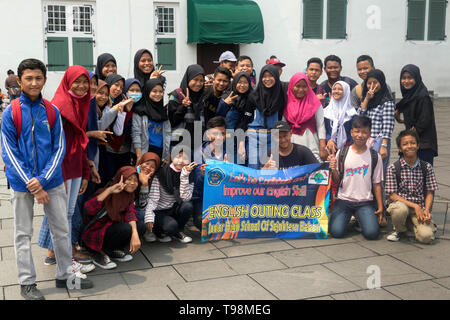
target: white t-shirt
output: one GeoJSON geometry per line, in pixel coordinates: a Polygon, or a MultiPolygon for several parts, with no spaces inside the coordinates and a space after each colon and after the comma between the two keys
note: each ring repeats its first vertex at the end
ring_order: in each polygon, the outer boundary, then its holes
{"type": "MultiPolygon", "coordinates": [[[[383,178],[383,163],[380,155],[378,153],[378,161],[373,176],[373,182],[371,180],[371,175],[372,169],[370,148],[369,148],[362,154],[357,154],[352,150],[352,146],[350,146],[345,160],[343,181],[339,190],[337,198],[343,200],[355,202],[369,201],[373,200],[372,187],[372,183],[380,183],[383,178]]],[[[339,158],[340,150],[339,150],[336,155],[337,160],[339,158]]]]}

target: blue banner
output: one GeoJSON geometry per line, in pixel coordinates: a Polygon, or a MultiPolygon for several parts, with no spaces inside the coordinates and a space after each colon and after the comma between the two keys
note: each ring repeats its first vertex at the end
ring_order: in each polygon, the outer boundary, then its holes
{"type": "Polygon", "coordinates": [[[235,164],[212,160],[207,160],[205,175],[203,204],[202,243],[211,240],[246,238],[327,238],[328,228],[328,210],[330,198],[331,177],[328,163],[319,163],[279,170],[257,170],[235,164]]]}

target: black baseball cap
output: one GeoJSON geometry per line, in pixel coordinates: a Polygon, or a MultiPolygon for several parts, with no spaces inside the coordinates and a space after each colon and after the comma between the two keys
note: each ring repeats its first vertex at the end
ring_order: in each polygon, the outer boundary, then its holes
{"type": "Polygon", "coordinates": [[[280,131],[286,132],[290,132],[291,130],[289,124],[285,121],[279,121],[275,123],[273,129],[276,129],[280,131]]]}

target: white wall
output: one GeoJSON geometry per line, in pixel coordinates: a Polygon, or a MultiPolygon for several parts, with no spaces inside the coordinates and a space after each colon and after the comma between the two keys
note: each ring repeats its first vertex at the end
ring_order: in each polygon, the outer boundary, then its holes
{"type": "MultiPolygon", "coordinates": [[[[323,59],[330,54],[335,54],[341,57],[343,64],[343,75],[349,76],[359,81],[356,71],[356,58],[362,54],[369,54],[374,58],[376,66],[384,71],[389,84],[399,97],[399,72],[406,63],[415,63],[421,68],[422,76],[427,87],[442,96],[450,96],[450,65],[448,61],[450,54],[450,46],[448,40],[441,42],[413,42],[405,40],[407,12],[406,0],[349,0],[347,16],[348,40],[301,40],[302,24],[302,0],[253,0],[259,4],[263,15],[265,32],[265,40],[263,44],[241,44],[240,48],[241,54],[252,56],[258,73],[268,57],[274,54],[287,64],[281,77],[286,82],[295,73],[303,70],[307,60],[311,57],[317,56],[323,59]],[[381,29],[370,29],[365,25],[369,16],[366,12],[367,7],[375,3],[381,9],[381,29]]],[[[147,48],[156,56],[154,24],[154,6],[151,0],[96,0],[96,14],[94,59],[103,52],[108,52],[114,55],[118,63],[118,73],[127,78],[133,76],[133,57],[138,49],[147,48]]],[[[7,69],[12,69],[16,72],[18,63],[23,59],[31,57],[45,60],[42,4],[42,0],[15,0],[13,7],[10,0],[0,0],[0,20],[3,26],[16,25],[18,30],[15,36],[10,32],[5,32],[5,37],[0,55],[0,86],[4,89],[4,81],[7,69]]],[[[187,44],[187,0],[166,0],[153,2],[178,5],[177,16],[177,71],[167,71],[167,90],[172,90],[178,86],[187,66],[197,61],[195,44],[187,44]]],[[[51,98],[64,72],[49,72],[47,84],[44,93],[47,98],[51,98]]],[[[447,35],[450,31],[450,9],[447,7],[447,35]]],[[[320,80],[326,79],[325,73],[320,80]]]]}

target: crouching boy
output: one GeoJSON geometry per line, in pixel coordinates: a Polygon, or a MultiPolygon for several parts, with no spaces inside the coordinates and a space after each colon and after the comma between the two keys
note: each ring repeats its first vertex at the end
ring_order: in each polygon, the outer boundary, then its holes
{"type": "Polygon", "coordinates": [[[348,147],[344,147],[337,152],[336,157],[332,154],[328,158],[332,172],[332,178],[339,183],[336,193],[336,199],[330,220],[329,225],[330,234],[336,238],[342,238],[345,234],[346,228],[353,214],[359,222],[364,236],[367,240],[374,240],[378,238],[379,232],[379,222],[381,221],[383,208],[382,203],[382,193],[381,185],[383,174],[381,157],[374,150],[367,147],[366,143],[370,136],[371,132],[371,120],[364,116],[358,116],[353,119],[351,135],[355,143],[348,147]]]}
{"type": "Polygon", "coordinates": [[[404,130],[399,135],[396,140],[401,156],[399,160],[389,166],[387,170],[385,191],[391,202],[386,212],[391,214],[394,232],[386,238],[390,241],[399,241],[402,234],[408,230],[414,231],[416,238],[419,242],[429,244],[435,239],[436,226],[432,220],[431,209],[434,197],[434,192],[438,189],[433,168],[430,164],[419,159],[417,155],[419,147],[419,138],[416,132],[408,130],[404,130]]]}

